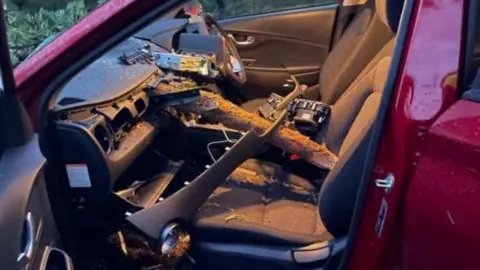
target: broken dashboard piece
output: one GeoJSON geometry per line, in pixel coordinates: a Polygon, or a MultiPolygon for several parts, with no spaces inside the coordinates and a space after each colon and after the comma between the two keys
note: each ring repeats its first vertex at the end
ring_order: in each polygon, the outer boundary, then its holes
{"type": "Polygon", "coordinates": [[[129,54],[125,53],[121,56],[119,58],[124,64],[131,65],[138,63],[146,63],[150,64],[151,63],[155,60],[153,54],[152,54],[150,46],[146,46],[146,47],[139,49],[133,53],[129,53],[129,54]]]}
{"type": "Polygon", "coordinates": [[[168,74],[162,77],[158,77],[149,83],[150,95],[153,98],[158,102],[164,105],[171,106],[179,105],[194,102],[200,99],[200,91],[198,86],[195,81],[185,77],[177,76],[172,73],[168,73],[168,74]]]}
{"type": "Polygon", "coordinates": [[[215,55],[212,53],[181,51],[178,53],[159,53],[157,57],[156,63],[160,68],[165,69],[182,72],[190,72],[197,73],[203,76],[213,78],[217,77],[219,73],[215,66],[216,64],[215,55]]]}

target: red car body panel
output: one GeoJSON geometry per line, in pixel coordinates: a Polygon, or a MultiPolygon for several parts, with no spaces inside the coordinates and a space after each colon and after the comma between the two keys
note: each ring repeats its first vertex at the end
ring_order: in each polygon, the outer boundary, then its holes
{"type": "Polygon", "coordinates": [[[478,254],[480,247],[480,232],[478,228],[480,221],[480,209],[479,205],[480,191],[480,104],[462,100],[457,102],[440,117],[429,130],[425,146],[409,188],[406,198],[403,225],[403,253],[404,269],[479,269],[480,261],[478,254]]]}
{"type": "MultiPolygon", "coordinates": [[[[410,266],[404,269],[427,269],[418,267],[415,262],[424,258],[416,256],[402,256],[398,253],[412,246],[423,245],[418,238],[408,242],[401,236],[402,232],[408,235],[410,227],[402,228],[402,218],[407,218],[402,211],[402,206],[405,202],[404,191],[420,188],[415,185],[408,187],[426,143],[428,130],[441,113],[455,102],[457,95],[455,75],[458,71],[462,47],[463,6],[468,1],[450,0],[435,1],[431,0],[420,0],[415,2],[409,26],[409,32],[404,48],[401,65],[397,78],[397,87],[391,105],[379,151],[368,195],[357,244],[350,269],[396,269],[403,266],[410,266]],[[392,173],[395,177],[394,187],[388,194],[374,185],[374,180],[386,177],[387,173],[392,173]],[[386,219],[380,236],[378,236],[375,229],[377,225],[381,203],[384,198],[388,205],[386,219]]],[[[430,201],[442,200],[443,195],[429,192],[423,194],[422,198],[412,203],[422,205],[430,204],[430,201]]],[[[408,215],[409,223],[413,224],[418,220],[429,220],[418,214],[408,215]]],[[[427,223],[421,232],[426,235],[433,233],[427,228],[436,225],[427,223]]],[[[430,256],[434,259],[438,253],[432,246],[430,256]]],[[[439,268],[427,268],[430,269],[459,269],[457,268],[444,268],[442,264],[439,268]]],[[[417,177],[412,181],[424,181],[417,177]]],[[[423,190],[417,190],[420,194],[423,190]]]]}
{"type": "MultiPolygon", "coordinates": [[[[479,248],[479,230],[474,226],[480,217],[480,208],[475,204],[479,190],[478,173],[473,166],[478,159],[479,137],[475,130],[480,124],[480,105],[460,100],[454,106],[447,110],[457,100],[456,77],[462,50],[462,25],[466,0],[419,0],[415,2],[395,89],[367,199],[364,213],[350,268],[366,270],[381,269],[467,269],[475,268],[480,258],[475,260],[475,256],[465,254],[479,248]],[[395,177],[395,185],[390,194],[375,187],[372,180],[385,177],[390,171],[395,177]],[[388,204],[388,210],[381,235],[377,236],[375,230],[381,202],[384,198],[388,204]],[[463,108],[471,108],[470,112],[462,111],[463,108]],[[447,213],[447,209],[453,220],[453,225],[447,213]]],[[[158,0],[111,0],[74,26],[17,68],[15,72],[19,96],[26,105],[32,119],[36,119],[37,107],[46,85],[60,72],[82,57],[100,42],[111,36],[143,14],[162,3],[158,0]]]]}

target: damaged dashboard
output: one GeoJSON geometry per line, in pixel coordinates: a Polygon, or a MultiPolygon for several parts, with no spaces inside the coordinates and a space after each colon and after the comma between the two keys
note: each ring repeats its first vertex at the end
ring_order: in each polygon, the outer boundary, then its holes
{"type": "Polygon", "coordinates": [[[210,79],[220,75],[214,67],[215,57],[209,52],[199,53],[185,50],[178,53],[171,53],[150,43],[135,39],[130,39],[114,49],[85,69],[63,87],[57,95],[51,110],[62,160],[66,167],[72,195],[78,207],[85,207],[103,204],[110,193],[116,181],[150,144],[162,129],[168,129],[172,116],[171,106],[192,102],[199,98],[199,85],[206,86],[210,79]],[[197,73],[206,78],[203,82],[194,81],[186,74],[197,73]]]}

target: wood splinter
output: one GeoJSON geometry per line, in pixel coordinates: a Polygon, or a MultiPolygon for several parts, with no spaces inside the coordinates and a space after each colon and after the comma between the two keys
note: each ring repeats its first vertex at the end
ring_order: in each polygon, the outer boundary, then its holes
{"type": "MultiPolygon", "coordinates": [[[[247,131],[253,128],[260,134],[266,131],[273,123],[253,113],[249,112],[221,97],[220,95],[205,91],[200,91],[200,100],[182,109],[184,109],[201,115],[209,120],[221,123],[227,127],[243,131],[247,131]]],[[[330,169],[334,166],[338,159],[336,155],[329,150],[325,144],[319,144],[313,141],[309,138],[290,128],[283,126],[273,132],[269,142],[287,152],[296,154],[317,167],[330,169]]]]}

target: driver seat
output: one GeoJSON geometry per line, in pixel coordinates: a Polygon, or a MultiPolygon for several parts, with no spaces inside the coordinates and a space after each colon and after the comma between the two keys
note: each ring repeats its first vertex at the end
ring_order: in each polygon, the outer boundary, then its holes
{"type": "MultiPolygon", "coordinates": [[[[326,260],[340,253],[345,245],[360,183],[364,158],[368,148],[368,139],[377,114],[390,66],[391,58],[396,41],[393,37],[364,69],[347,90],[332,107],[332,114],[324,132],[318,136],[332,146],[339,157],[339,161],[328,174],[320,189],[316,187],[308,180],[288,172],[276,164],[254,160],[249,160],[240,167],[244,179],[233,174],[211,195],[209,199],[198,211],[192,225],[193,257],[201,269],[309,269],[325,266],[326,260]]],[[[376,0],[379,19],[395,33],[403,6],[403,1],[389,0],[376,0]]]]}

